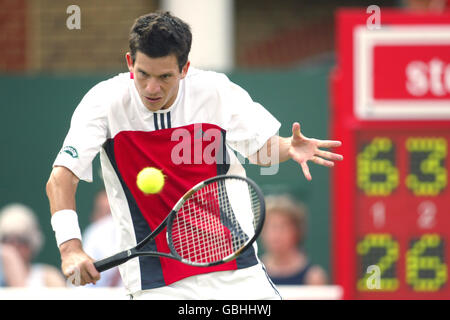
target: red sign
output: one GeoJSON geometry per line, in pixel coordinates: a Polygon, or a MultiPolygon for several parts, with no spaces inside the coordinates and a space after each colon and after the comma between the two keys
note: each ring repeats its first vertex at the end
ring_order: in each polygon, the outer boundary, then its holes
{"type": "Polygon", "coordinates": [[[364,9],[358,10],[340,10],[337,14],[337,65],[331,76],[332,131],[333,139],[342,140],[343,144],[339,151],[346,159],[332,170],[333,242],[332,246],[334,282],[343,287],[345,299],[450,299],[450,155],[450,14],[431,15],[392,10],[381,10],[381,29],[372,30],[366,26],[368,15],[364,9]]]}
{"type": "Polygon", "coordinates": [[[374,99],[431,99],[450,99],[450,45],[378,45],[374,47],[373,54],[373,71],[374,99]]]}

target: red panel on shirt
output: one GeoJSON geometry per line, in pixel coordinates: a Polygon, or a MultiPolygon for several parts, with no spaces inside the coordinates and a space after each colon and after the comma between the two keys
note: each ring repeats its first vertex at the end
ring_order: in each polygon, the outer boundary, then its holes
{"type": "MultiPolygon", "coordinates": [[[[218,150],[222,147],[222,131],[220,127],[210,124],[194,124],[176,128],[163,129],[149,132],[137,131],[121,131],[114,139],[114,154],[118,170],[152,231],[162,222],[182,195],[196,184],[204,180],[217,175],[219,164],[215,161],[218,150]],[[136,184],[137,173],[145,167],[154,167],[162,170],[165,177],[165,184],[160,194],[146,195],[139,190],[136,184]]],[[[167,258],[160,258],[164,281],[167,285],[187,277],[208,272],[238,269],[235,260],[224,264],[212,267],[192,267],[175,260],[167,258]]],[[[170,252],[164,231],[155,238],[158,252],[170,252]]],[[[152,272],[152,270],[141,270],[141,272],[152,272]]]]}

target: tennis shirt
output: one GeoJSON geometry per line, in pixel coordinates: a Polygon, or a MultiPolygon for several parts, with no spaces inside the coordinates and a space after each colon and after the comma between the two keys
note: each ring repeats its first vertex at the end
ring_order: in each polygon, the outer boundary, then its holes
{"type": "MultiPolygon", "coordinates": [[[[85,95],[74,112],[69,129],[61,150],[54,161],[54,166],[63,166],[69,169],[81,180],[92,182],[92,161],[99,152],[104,182],[120,244],[119,250],[125,250],[135,246],[161,223],[181,196],[197,183],[219,174],[233,174],[245,176],[242,160],[260,149],[270,137],[277,134],[280,124],[265,108],[253,101],[246,91],[229,80],[224,74],[192,68],[180,82],[176,100],[169,108],[153,112],[147,109],[141,100],[130,73],[123,73],[96,85],[85,95]],[[161,169],[166,178],[164,187],[160,193],[146,196],[136,187],[136,175],[145,167],[155,167],[161,169]]],[[[233,261],[213,267],[192,267],[170,258],[140,257],[119,266],[123,281],[129,293],[166,286],[188,277],[211,272],[246,268],[259,263],[255,245],[233,261]]],[[[170,253],[164,231],[144,249],[170,253]]]]}

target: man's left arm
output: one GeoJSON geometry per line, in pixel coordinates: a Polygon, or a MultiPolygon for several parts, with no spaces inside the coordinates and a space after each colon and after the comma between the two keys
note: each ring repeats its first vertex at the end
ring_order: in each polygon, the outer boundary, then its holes
{"type": "Polygon", "coordinates": [[[301,133],[300,124],[296,122],[292,127],[292,136],[288,137],[281,137],[277,135],[268,139],[264,146],[255,153],[249,157],[250,162],[256,164],[263,166],[268,166],[283,162],[292,159],[299,163],[307,180],[312,180],[307,161],[311,161],[322,166],[330,167],[334,167],[334,161],[339,161],[343,160],[343,156],[332,152],[320,149],[321,148],[332,148],[341,146],[342,142],[331,140],[320,140],[306,137],[301,133]],[[277,154],[272,153],[277,152],[277,154]]]}

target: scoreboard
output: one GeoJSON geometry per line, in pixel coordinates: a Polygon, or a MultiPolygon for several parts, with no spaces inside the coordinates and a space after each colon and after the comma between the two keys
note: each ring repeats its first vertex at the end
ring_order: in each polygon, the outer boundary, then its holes
{"type": "Polygon", "coordinates": [[[332,172],[333,243],[332,247],[333,275],[335,283],[343,286],[345,299],[450,299],[450,189],[449,182],[450,160],[449,154],[450,138],[450,15],[410,14],[394,10],[381,10],[380,27],[376,29],[367,27],[369,15],[363,9],[339,10],[336,15],[336,42],[337,64],[331,75],[331,128],[333,139],[344,141],[338,152],[344,154],[344,161],[336,165],[332,172]]]}

